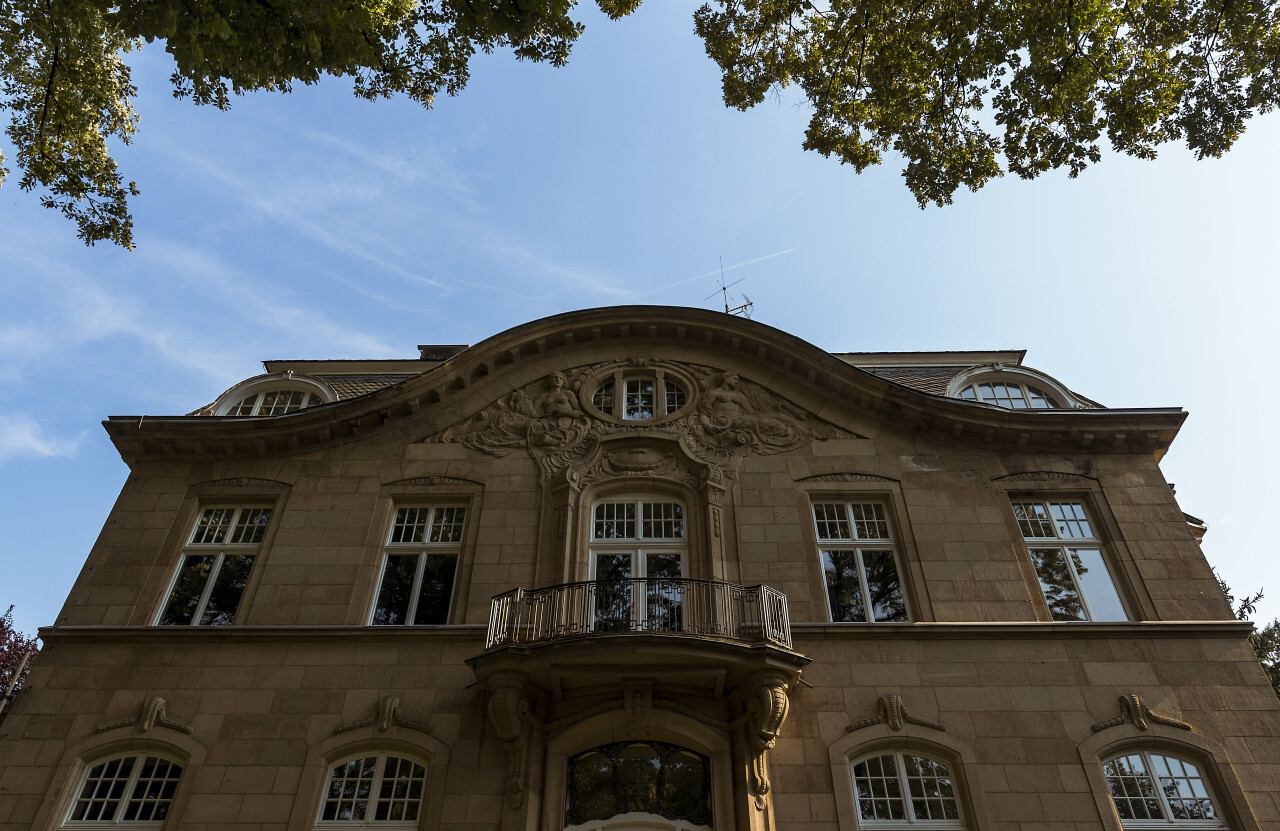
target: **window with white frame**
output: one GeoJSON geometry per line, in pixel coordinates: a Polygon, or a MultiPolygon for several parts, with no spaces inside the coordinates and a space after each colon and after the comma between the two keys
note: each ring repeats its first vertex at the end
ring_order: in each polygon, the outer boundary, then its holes
{"type": "Polygon", "coordinates": [[[908,751],[884,751],[858,759],[851,766],[860,829],[890,828],[961,829],[965,826],[956,782],[948,765],[935,759],[908,751]]]}
{"type": "Polygon", "coordinates": [[[1125,831],[1148,829],[1188,828],[1224,828],[1225,823],[1215,805],[1207,783],[1198,766],[1191,762],[1163,752],[1143,750],[1130,750],[1106,760],[1102,766],[1109,793],[1125,831]]]}
{"type": "Polygon", "coordinates": [[[355,828],[369,826],[380,828],[417,828],[422,814],[427,769],[425,764],[413,759],[386,753],[369,753],[341,761],[331,768],[317,816],[316,828],[355,828]]]}
{"type": "Polygon", "coordinates": [[[397,508],[388,535],[380,579],[370,623],[374,625],[438,625],[447,624],[465,523],[466,507],[457,505],[406,505],[397,508]]]}
{"type": "Polygon", "coordinates": [[[970,384],[959,391],[958,398],[981,402],[1009,409],[1057,409],[1063,406],[1051,395],[1033,384],[1004,380],[970,384]]]}
{"type": "Polygon", "coordinates": [[[231,416],[277,416],[325,403],[325,399],[316,393],[303,390],[289,389],[272,389],[250,394],[231,406],[225,414],[231,416]]]}
{"type": "Polygon", "coordinates": [[[813,504],[813,512],[830,613],[832,622],[904,622],[909,619],[893,542],[884,504],[877,502],[821,502],[813,504]]]}
{"type": "Polygon", "coordinates": [[[618,371],[598,385],[592,396],[592,404],[602,412],[627,420],[645,420],[675,413],[687,403],[687,395],[684,387],[680,382],[661,371],[635,373],[618,371]]]}
{"type": "Polygon", "coordinates": [[[1013,509],[1052,618],[1056,621],[1120,621],[1129,620],[1103,554],[1102,544],[1080,500],[1036,501],[1014,499],[1013,509]]]}
{"type": "Polygon", "coordinates": [[[592,507],[590,576],[594,589],[593,625],[597,631],[659,630],[679,631],[682,619],[682,594],[687,550],[685,512],[681,502],[638,499],[601,500],[592,507]]]}
{"type": "Polygon", "coordinates": [[[141,829],[159,828],[168,817],[183,768],[172,760],[152,754],[132,752],[101,761],[88,767],[78,785],[62,827],[66,829],[85,828],[141,829]]]}
{"type": "Polygon", "coordinates": [[[232,625],[273,510],[264,506],[217,506],[205,508],[195,523],[165,602],[156,620],[156,625],[232,625]]]}

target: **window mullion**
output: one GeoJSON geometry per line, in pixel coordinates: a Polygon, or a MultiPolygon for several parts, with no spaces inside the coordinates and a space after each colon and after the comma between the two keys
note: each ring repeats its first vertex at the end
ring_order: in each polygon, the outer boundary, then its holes
{"type": "Polygon", "coordinates": [[[856,559],[858,570],[859,588],[863,598],[865,623],[875,623],[874,612],[871,604],[871,600],[863,555],[863,550],[861,546],[855,548],[856,559]]]}
{"type": "Polygon", "coordinates": [[[190,625],[199,625],[221,569],[225,555],[222,551],[215,556],[215,561],[209,575],[192,618],[190,625]]]}
{"type": "MultiPolygon", "coordinates": [[[[425,548],[417,554],[414,579],[411,588],[410,602],[405,623],[411,626],[416,619],[416,613],[428,552],[425,548]]],[[[429,528],[427,534],[429,535],[429,528]]]]}
{"type": "Polygon", "coordinates": [[[1145,750],[1140,750],[1142,760],[1153,789],[1159,795],[1162,814],[1166,823],[1171,823],[1173,815],[1165,793],[1149,753],[1145,750]]]}
{"type": "Polygon", "coordinates": [[[124,814],[128,809],[128,805],[133,795],[141,770],[145,766],[147,755],[143,753],[135,756],[129,778],[121,795],[121,799],[113,815],[112,824],[119,824],[123,819],[124,814]]]}
{"type": "Polygon", "coordinates": [[[915,819],[909,781],[906,770],[904,757],[901,752],[895,751],[893,755],[898,776],[901,796],[903,803],[904,815],[908,823],[914,824],[915,819]]]}

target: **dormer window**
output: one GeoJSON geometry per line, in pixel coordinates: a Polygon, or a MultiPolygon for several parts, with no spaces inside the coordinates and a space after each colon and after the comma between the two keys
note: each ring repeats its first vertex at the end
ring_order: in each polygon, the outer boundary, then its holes
{"type": "Polygon", "coordinates": [[[227,414],[231,416],[270,416],[281,415],[307,407],[316,406],[325,402],[318,394],[297,390],[272,390],[252,394],[244,398],[230,409],[227,414]]]}
{"type": "Polygon", "coordinates": [[[968,400],[979,401],[1009,409],[1058,409],[1062,407],[1054,398],[1036,386],[1008,381],[971,384],[960,391],[958,397],[968,400]]]}
{"type": "Polygon", "coordinates": [[[617,373],[611,378],[604,380],[596,389],[592,397],[592,404],[603,413],[627,420],[647,420],[676,413],[688,401],[686,391],[679,382],[659,371],[639,374],[617,373]]]}

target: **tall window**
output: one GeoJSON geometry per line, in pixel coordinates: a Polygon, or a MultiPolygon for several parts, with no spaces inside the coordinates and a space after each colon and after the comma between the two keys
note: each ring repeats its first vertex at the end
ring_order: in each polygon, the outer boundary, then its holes
{"type": "Polygon", "coordinates": [[[1220,828],[1226,826],[1215,806],[1204,778],[1197,766],[1189,761],[1164,753],[1136,750],[1116,756],[1103,763],[1103,771],[1112,800],[1125,830],[1163,828],[1220,828]]]}
{"type": "Polygon", "coordinates": [[[813,511],[831,618],[834,622],[906,622],[908,616],[888,521],[883,503],[829,502],[813,504],[813,511]]]}
{"type": "Polygon", "coordinates": [[[947,765],[934,759],[909,752],[895,751],[862,758],[853,764],[852,771],[860,827],[864,829],[917,827],[931,829],[961,829],[964,825],[955,782],[947,765]]]}
{"type": "Polygon", "coordinates": [[[331,768],[326,791],[322,799],[316,824],[317,828],[376,826],[380,828],[418,828],[422,809],[426,778],[426,766],[414,760],[384,753],[373,753],[342,761],[331,768]]]}
{"type": "Polygon", "coordinates": [[[682,578],[685,574],[686,538],[684,509],[681,503],[629,499],[599,502],[593,507],[591,542],[591,578],[594,583],[594,624],[596,631],[677,630],[681,627],[682,578]]]}
{"type": "Polygon", "coordinates": [[[382,571],[371,621],[373,625],[437,625],[447,623],[462,538],[466,509],[462,506],[402,506],[397,508],[387,539],[382,571]]]}
{"type": "Polygon", "coordinates": [[[1114,621],[1128,618],[1104,558],[1101,544],[1080,501],[1013,501],[1013,509],[1052,618],[1056,621],[1114,621]]]}
{"type": "Polygon", "coordinates": [[[99,828],[136,829],[160,827],[168,815],[183,768],[169,759],[144,753],[132,753],[105,760],[89,767],[80,783],[62,827],[67,828],[99,828]]]}
{"type": "Polygon", "coordinates": [[[272,513],[271,508],[259,506],[220,506],[205,508],[193,528],[165,603],[156,621],[156,625],[229,625],[233,623],[246,585],[272,513]]]}

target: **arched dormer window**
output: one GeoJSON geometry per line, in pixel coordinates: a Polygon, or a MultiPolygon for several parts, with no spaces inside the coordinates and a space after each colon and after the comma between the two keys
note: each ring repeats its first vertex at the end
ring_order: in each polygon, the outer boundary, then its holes
{"type": "Polygon", "coordinates": [[[318,379],[292,372],[259,376],[237,385],[224,393],[211,408],[212,414],[221,416],[252,417],[278,416],[337,400],[337,393],[331,386],[318,379]]]}
{"type": "Polygon", "coordinates": [[[1195,763],[1160,750],[1130,749],[1108,759],[1102,765],[1108,791],[1125,831],[1142,831],[1146,829],[1215,829],[1227,827],[1215,804],[1205,777],[1195,763]]]}
{"type": "Polygon", "coordinates": [[[957,375],[948,385],[947,396],[1009,409],[1030,410],[1067,409],[1092,407],[1093,404],[1075,395],[1058,382],[1044,374],[1028,368],[996,365],[973,368],[957,375]]]}
{"type": "Polygon", "coordinates": [[[182,766],[167,757],[137,751],[111,757],[87,766],[61,828],[157,829],[162,826],[169,813],[182,772],[182,766]]]}

